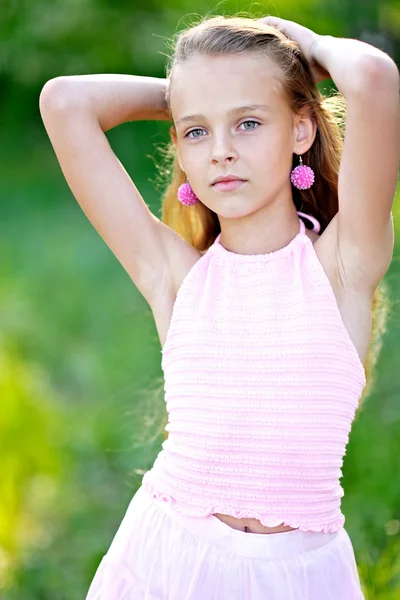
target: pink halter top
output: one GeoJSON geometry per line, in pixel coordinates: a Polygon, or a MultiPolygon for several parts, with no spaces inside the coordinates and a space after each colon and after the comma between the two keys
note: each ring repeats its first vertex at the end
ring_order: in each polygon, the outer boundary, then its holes
{"type": "Polygon", "coordinates": [[[165,383],[164,387],[168,422],[165,429],[169,433],[151,469],[144,474],[142,484],[153,497],[167,502],[178,512],[188,516],[202,518],[214,513],[222,513],[238,518],[256,518],[265,526],[274,527],[283,524],[305,531],[334,532],[343,526],[345,518],[341,511],[341,497],[345,494],[340,483],[344,455],[356,409],[366,382],[365,370],[342,319],[330,282],[305,231],[305,224],[299,219],[300,231],[285,247],[266,254],[246,255],[230,252],[219,243],[220,235],[189,271],[177,293],[161,361],[165,383]]]}

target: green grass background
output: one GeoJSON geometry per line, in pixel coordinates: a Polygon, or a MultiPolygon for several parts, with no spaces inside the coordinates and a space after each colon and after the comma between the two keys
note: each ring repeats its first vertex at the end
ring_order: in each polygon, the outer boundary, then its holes
{"type": "MultiPolygon", "coordinates": [[[[62,74],[120,72],[163,76],[164,36],[170,36],[185,13],[194,10],[204,13],[211,8],[204,0],[189,5],[182,0],[143,7],[108,0],[85,2],[37,0],[33,3],[8,4],[0,16],[2,51],[0,66],[0,565],[0,597],[5,600],[76,600],[84,598],[96,568],[110,544],[131,499],[161,447],[166,416],[163,389],[160,345],[150,308],[77,204],[65,181],[40,118],[38,107],[39,91],[47,79],[62,74]]],[[[396,242],[392,263],[384,279],[392,306],[375,371],[374,385],[354,423],[344,461],[342,506],[367,600],[396,600],[400,598],[400,245],[400,209],[399,186],[394,207],[396,242]]],[[[400,22],[400,13],[394,2],[306,1],[301,4],[287,0],[266,7],[266,12],[299,21],[321,33],[370,39],[378,44],[392,36],[394,57],[398,51],[398,40],[393,33],[400,22]],[[377,29],[386,34],[381,38],[367,38],[377,29]]],[[[160,192],[155,183],[154,158],[160,160],[156,145],[167,141],[167,123],[139,122],[124,124],[106,134],[113,148],[152,211],[160,217],[160,192]]],[[[250,8],[226,1],[215,13],[227,13],[250,8]]]]}

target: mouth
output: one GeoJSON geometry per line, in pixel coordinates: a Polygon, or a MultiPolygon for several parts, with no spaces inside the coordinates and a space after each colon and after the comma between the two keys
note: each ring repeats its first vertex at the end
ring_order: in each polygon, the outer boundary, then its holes
{"type": "Polygon", "coordinates": [[[241,186],[246,183],[246,180],[234,179],[230,180],[222,181],[212,184],[212,187],[218,190],[223,191],[230,191],[235,189],[241,186]]]}

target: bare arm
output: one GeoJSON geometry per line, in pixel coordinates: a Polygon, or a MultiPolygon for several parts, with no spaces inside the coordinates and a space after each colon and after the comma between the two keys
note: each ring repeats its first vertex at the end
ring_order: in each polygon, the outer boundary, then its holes
{"type": "Polygon", "coordinates": [[[174,271],[182,262],[182,257],[196,251],[183,238],[152,214],[136,186],[112,150],[104,131],[127,120],[167,118],[163,103],[166,80],[147,77],[108,75],[90,75],[54,78],[45,84],[40,95],[39,103],[42,119],[65,178],[75,198],[92,224],[115,255],[152,308],[172,297],[176,288],[174,271]]]}
{"type": "Polygon", "coordinates": [[[90,74],[84,75],[57,77],[47,82],[42,91],[41,98],[48,97],[53,89],[53,94],[57,93],[59,102],[78,103],[88,103],[96,116],[103,131],[107,131],[112,128],[125,122],[137,120],[169,120],[165,99],[169,81],[164,78],[119,74],[90,74]]]}
{"type": "Polygon", "coordinates": [[[313,51],[315,60],[330,72],[333,80],[346,99],[347,108],[345,138],[339,174],[338,246],[341,262],[345,269],[347,279],[354,288],[374,290],[386,272],[392,259],[394,240],[392,209],[396,189],[400,152],[399,72],[396,65],[388,55],[373,46],[357,40],[321,36],[314,46],[313,51]]]}
{"type": "Polygon", "coordinates": [[[376,64],[384,77],[389,76],[395,86],[397,82],[398,74],[396,65],[388,55],[374,46],[356,39],[339,38],[328,35],[321,35],[316,39],[312,48],[312,58],[325,69],[329,72],[339,91],[345,96],[346,100],[356,94],[365,84],[365,67],[376,64]]]}

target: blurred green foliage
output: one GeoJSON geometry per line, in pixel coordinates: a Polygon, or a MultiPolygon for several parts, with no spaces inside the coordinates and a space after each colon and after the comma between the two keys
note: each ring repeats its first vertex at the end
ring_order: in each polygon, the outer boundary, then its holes
{"type": "MultiPolygon", "coordinates": [[[[0,195],[2,211],[0,245],[0,596],[6,600],[71,600],[83,598],[100,560],[107,549],[144,472],[150,468],[161,446],[166,416],[160,360],[160,345],[150,308],[78,206],[66,184],[40,118],[37,99],[46,80],[61,75],[101,72],[132,73],[164,77],[166,41],[198,14],[231,14],[245,9],[257,16],[269,13],[300,22],[320,33],[366,40],[389,53],[396,61],[399,56],[400,8],[397,2],[308,1],[242,4],[228,1],[210,6],[205,2],[170,1],[166,4],[151,0],[144,5],[104,0],[4,1],[0,13],[0,118],[2,142],[0,146],[0,195]]],[[[341,500],[367,600],[393,600],[400,597],[400,478],[398,465],[400,432],[398,353],[400,338],[400,253],[398,243],[386,279],[393,305],[376,369],[376,382],[354,424],[343,466],[345,497],[341,500]]],[[[107,133],[107,138],[153,212],[160,217],[160,198],[154,165],[158,144],[167,142],[166,122],[127,123],[107,133]]],[[[394,210],[397,239],[400,231],[399,192],[394,210]]]]}

